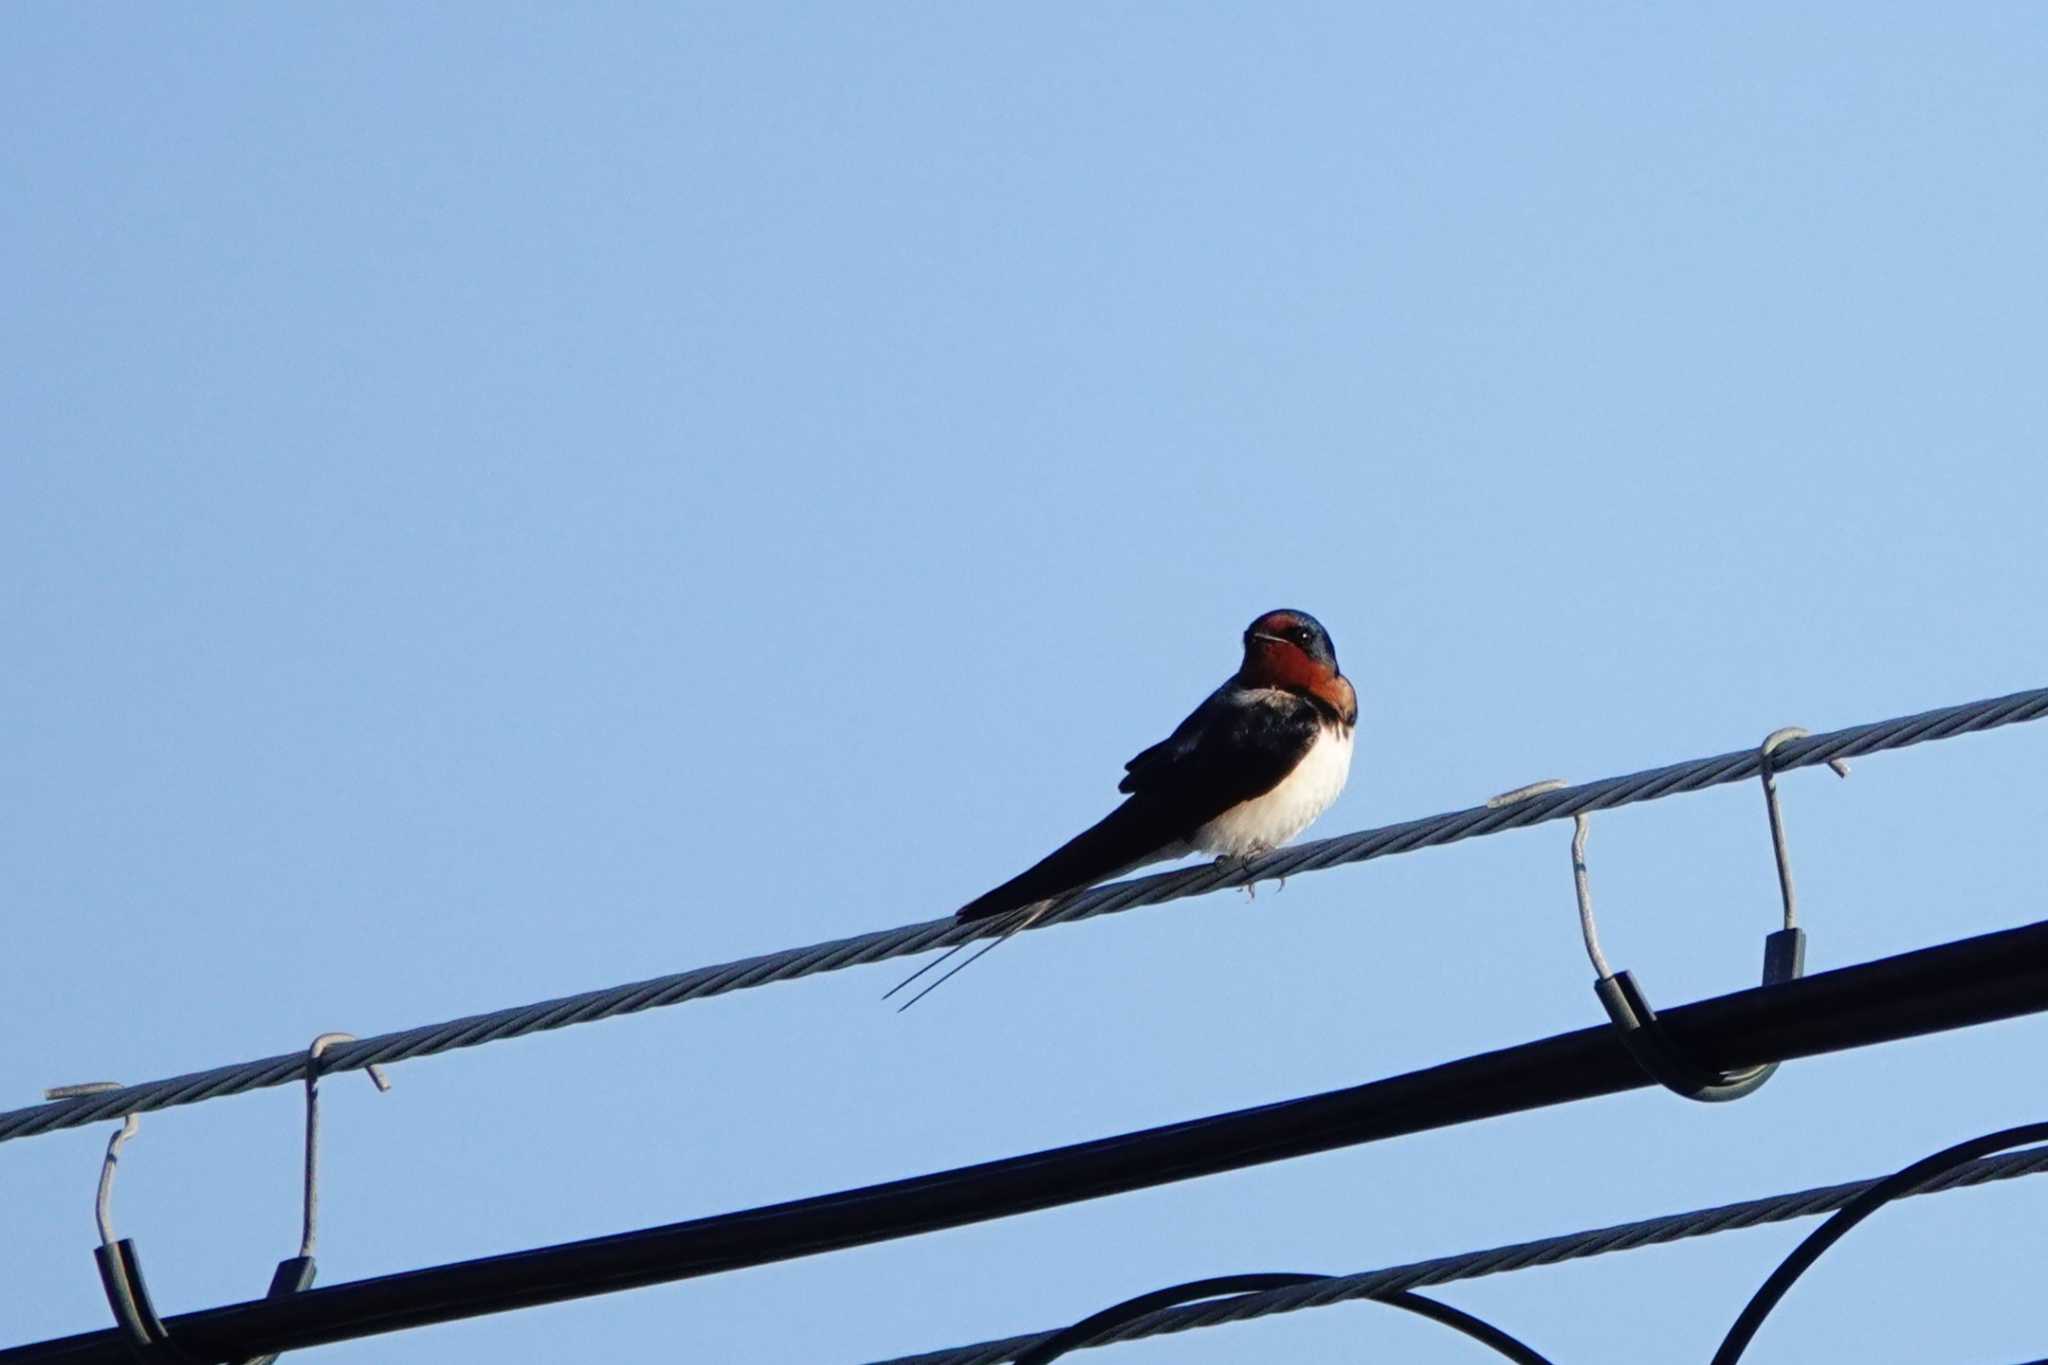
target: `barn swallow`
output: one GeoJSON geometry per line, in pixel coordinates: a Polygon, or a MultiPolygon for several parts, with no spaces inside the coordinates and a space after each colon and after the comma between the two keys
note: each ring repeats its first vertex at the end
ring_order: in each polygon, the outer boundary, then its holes
{"type": "Polygon", "coordinates": [[[1333,802],[1347,781],[1357,712],[1356,691],[1339,670],[1333,644],[1320,622],[1303,611],[1277,610],[1260,616],[1244,631],[1242,665],[1164,740],[1133,756],[1118,787],[1127,799],[1110,814],[1020,874],[973,899],[955,913],[962,924],[1027,910],[1004,938],[1042,914],[1050,900],[1153,863],[1202,852],[1241,862],[1271,851],[1298,835],[1333,802]]]}

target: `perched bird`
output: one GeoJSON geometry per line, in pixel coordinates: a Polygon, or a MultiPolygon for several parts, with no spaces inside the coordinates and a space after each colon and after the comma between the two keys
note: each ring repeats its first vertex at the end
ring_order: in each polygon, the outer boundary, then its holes
{"type": "Polygon", "coordinates": [[[1131,758],[1119,787],[1128,797],[1118,808],[1031,867],[962,906],[955,917],[964,924],[1027,909],[1018,929],[1052,899],[1151,863],[1203,852],[1243,861],[1271,851],[1299,834],[1335,800],[1348,776],[1357,710],[1355,689],[1340,672],[1330,636],[1315,618],[1301,611],[1279,610],[1260,615],[1244,632],[1242,666],[1165,739],[1131,758]]]}

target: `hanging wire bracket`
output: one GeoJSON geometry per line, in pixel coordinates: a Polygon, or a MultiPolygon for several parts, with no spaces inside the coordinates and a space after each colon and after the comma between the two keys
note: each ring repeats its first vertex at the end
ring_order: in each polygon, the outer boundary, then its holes
{"type": "MultiPolygon", "coordinates": [[[[298,1254],[278,1262],[265,1297],[273,1299],[290,1296],[313,1286],[317,1271],[314,1253],[317,1237],[319,1127],[319,1101],[318,1082],[322,1055],[332,1044],[356,1040],[355,1035],[343,1032],[326,1032],[313,1039],[307,1050],[302,1232],[298,1254]]],[[[390,1090],[389,1080],[382,1067],[372,1063],[366,1068],[370,1079],[380,1093],[390,1090]]],[[[249,1358],[241,1365],[275,1365],[278,1352],[249,1358]]]]}
{"type": "MultiPolygon", "coordinates": [[[[111,1210],[113,1183],[123,1146],[139,1131],[139,1116],[130,1112],[109,1141],[97,1186],[94,1214],[102,1242],[94,1251],[103,1287],[117,1323],[138,1362],[184,1365],[194,1359],[172,1342],[148,1292],[133,1239],[115,1238],[111,1210]]],[[[355,1040],[352,1034],[333,1032],[318,1035],[308,1048],[306,1080],[306,1123],[302,1233],[298,1254],[278,1263],[265,1298],[287,1297],[312,1286],[316,1273],[314,1258],[318,1186],[318,1079],[321,1056],[331,1044],[355,1040]]],[[[105,1081],[51,1088],[44,1093],[47,1100],[72,1098],[121,1088],[118,1082],[105,1081]]],[[[373,1064],[366,1068],[380,1093],[391,1086],[382,1068],[373,1064]]],[[[241,1365],[275,1365],[277,1352],[247,1358],[241,1365]]]]}
{"type": "MultiPolygon", "coordinates": [[[[1571,847],[1575,894],[1585,948],[1596,973],[1595,994],[1627,1050],[1644,1072],[1668,1090],[1691,1100],[1713,1103],[1734,1101],[1753,1093],[1775,1074],[1777,1062],[1735,1071],[1719,1071],[1699,1064],[1670,1037],[1630,971],[1614,972],[1600,946],[1585,855],[1590,823],[1583,812],[1575,814],[1571,847]]],[[[1809,735],[1802,727],[1785,727],[1772,732],[1758,748],[1758,761],[1781,893],[1782,927],[1765,938],[1761,978],[1763,986],[1779,985],[1803,976],[1806,939],[1797,922],[1797,903],[1772,760],[1773,752],[1784,742],[1809,735]]],[[[1508,805],[1566,785],[1555,778],[1507,792],[1487,802],[1490,808],[1508,805]]],[[[1847,763],[1835,758],[1828,763],[1842,777],[1848,776],[1847,763]]]]}
{"type": "MultiPolygon", "coordinates": [[[[108,1142],[96,1188],[94,1214],[101,1241],[94,1254],[102,1286],[113,1315],[131,1353],[138,1361],[183,1363],[190,1359],[171,1342],[149,1295],[133,1240],[115,1238],[111,1209],[114,1179],[124,1146],[139,1130],[139,1116],[130,1112],[108,1142]]],[[[120,1088],[117,1082],[103,1081],[49,1088],[45,1099],[53,1100],[89,1095],[120,1088]]]]}

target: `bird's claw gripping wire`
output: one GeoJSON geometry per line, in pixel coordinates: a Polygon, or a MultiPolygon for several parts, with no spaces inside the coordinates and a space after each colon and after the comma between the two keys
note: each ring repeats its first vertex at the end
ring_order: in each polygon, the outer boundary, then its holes
{"type": "MultiPolygon", "coordinates": [[[[1239,854],[1225,854],[1215,857],[1213,865],[1217,871],[1226,875],[1240,875],[1246,872],[1254,862],[1272,852],[1273,846],[1261,845],[1239,854]]],[[[1248,880],[1240,887],[1246,894],[1248,902],[1255,902],[1257,897],[1257,880],[1248,880]]],[[[1275,879],[1274,891],[1277,895],[1286,885],[1287,876],[1283,874],[1275,879]]]]}

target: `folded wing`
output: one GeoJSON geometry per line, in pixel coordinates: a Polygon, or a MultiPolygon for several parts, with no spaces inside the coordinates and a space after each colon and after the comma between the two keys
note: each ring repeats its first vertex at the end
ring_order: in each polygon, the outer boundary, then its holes
{"type": "Polygon", "coordinates": [[[966,922],[1002,914],[1109,878],[1174,850],[1197,829],[1238,804],[1272,791],[1298,764],[1317,740],[1322,721],[1309,701],[1282,692],[1237,690],[1227,684],[1199,707],[1168,738],[1130,759],[1118,790],[1129,794],[1121,806],[1030,868],[961,908],[956,917],[966,922]]]}

